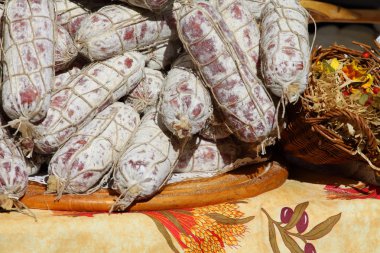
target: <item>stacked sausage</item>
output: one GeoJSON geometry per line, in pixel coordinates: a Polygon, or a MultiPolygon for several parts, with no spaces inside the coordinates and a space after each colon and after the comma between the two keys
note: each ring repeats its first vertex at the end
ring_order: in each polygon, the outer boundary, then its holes
{"type": "Polygon", "coordinates": [[[43,160],[40,156],[51,156],[48,166],[49,178],[47,192],[56,194],[58,199],[64,194],[89,194],[106,185],[116,190],[120,195],[111,210],[126,210],[135,200],[152,197],[176,173],[213,175],[237,168],[242,151],[239,147],[242,142],[259,147],[252,157],[259,155],[269,143],[274,143],[277,126],[276,96],[287,102],[295,102],[306,87],[309,53],[307,27],[308,15],[296,0],[214,0],[210,1],[124,0],[120,2],[54,0],[8,0],[3,8],[2,29],[2,106],[6,119],[2,121],[3,129],[0,134],[0,207],[10,209],[16,205],[25,192],[27,185],[27,175],[36,172],[36,168],[30,169],[30,162],[43,160]],[[6,131],[12,129],[13,137],[6,131]]]}

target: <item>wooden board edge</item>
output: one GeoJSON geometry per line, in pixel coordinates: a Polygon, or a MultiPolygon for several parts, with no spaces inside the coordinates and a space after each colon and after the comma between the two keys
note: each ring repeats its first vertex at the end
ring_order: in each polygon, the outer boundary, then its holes
{"type": "MultiPolygon", "coordinates": [[[[276,188],[282,185],[287,178],[288,174],[287,169],[276,162],[272,162],[271,168],[259,175],[255,174],[255,169],[251,166],[240,174],[234,171],[229,173],[212,178],[181,183],[177,184],[178,190],[176,192],[176,185],[169,185],[166,190],[164,187],[161,192],[150,199],[145,201],[139,201],[135,203],[130,207],[129,211],[146,211],[172,209],[187,208],[205,206],[252,197],[276,188]],[[224,185],[212,184],[216,180],[222,183],[224,179],[231,181],[224,185]],[[187,189],[184,185],[191,185],[187,189]]],[[[32,209],[87,212],[108,212],[115,200],[117,196],[108,194],[107,190],[102,190],[91,195],[64,195],[61,200],[56,201],[54,195],[44,193],[46,187],[34,184],[31,188],[21,200],[25,205],[32,209]]]]}

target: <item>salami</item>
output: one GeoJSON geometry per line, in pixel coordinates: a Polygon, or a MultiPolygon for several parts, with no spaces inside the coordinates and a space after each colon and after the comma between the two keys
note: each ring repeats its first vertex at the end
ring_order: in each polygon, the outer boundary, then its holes
{"type": "Polygon", "coordinates": [[[263,9],[268,2],[270,2],[270,0],[242,0],[242,2],[246,5],[248,10],[255,18],[258,22],[260,20],[263,9]]]}
{"type": "Polygon", "coordinates": [[[127,209],[135,200],[147,198],[156,193],[166,182],[170,177],[179,155],[180,150],[179,143],[174,140],[164,129],[159,120],[158,114],[153,107],[142,119],[140,126],[138,128],[127,149],[121,157],[115,170],[113,175],[114,181],[113,188],[119,192],[120,196],[110,211],[117,210],[122,211],[127,209]]]}
{"type": "Polygon", "coordinates": [[[219,108],[221,108],[228,126],[241,141],[248,142],[261,142],[267,139],[272,132],[275,126],[275,109],[274,104],[260,80],[247,68],[246,64],[248,60],[237,43],[233,35],[216,10],[210,5],[204,2],[199,2],[192,7],[184,6],[177,12],[177,24],[179,37],[183,43],[186,50],[191,56],[193,61],[213,95],[219,108]]]}
{"type": "Polygon", "coordinates": [[[308,81],[310,51],[309,46],[308,19],[309,17],[307,12],[296,0],[273,0],[267,4],[262,13],[261,28],[262,39],[260,43],[261,57],[262,62],[261,67],[261,72],[264,77],[266,86],[275,95],[279,97],[284,97],[285,101],[291,103],[296,102],[306,88],[308,81]]]}
{"type": "Polygon", "coordinates": [[[148,110],[151,106],[155,107],[158,103],[159,96],[164,82],[163,74],[159,71],[150,69],[145,67],[145,77],[137,86],[127,97],[125,102],[131,104],[133,108],[137,110],[138,113],[142,113],[146,110],[148,110]]]}
{"type": "Polygon", "coordinates": [[[146,65],[148,68],[156,70],[164,70],[168,68],[171,64],[179,55],[182,48],[181,42],[178,40],[169,40],[169,41],[159,45],[154,48],[150,49],[143,53],[147,55],[148,61],[146,65]]]}
{"type": "Polygon", "coordinates": [[[54,51],[55,29],[55,20],[54,3],[50,0],[42,0],[38,1],[26,0],[11,0],[6,2],[5,8],[3,30],[3,74],[2,97],[3,109],[11,119],[17,119],[34,123],[39,121],[45,117],[49,106],[51,85],[54,81],[54,51]]]}
{"type": "Polygon", "coordinates": [[[233,169],[233,164],[237,159],[239,155],[239,149],[237,145],[233,142],[231,138],[222,139],[215,142],[202,139],[198,137],[199,138],[194,138],[185,145],[184,150],[181,154],[178,162],[173,172],[179,173],[186,172],[212,172],[216,173],[219,171],[228,171],[233,169]]]}
{"type": "Polygon", "coordinates": [[[220,12],[223,19],[235,37],[238,44],[243,52],[247,55],[248,59],[248,65],[250,69],[253,73],[257,73],[257,65],[259,58],[259,51],[260,31],[255,19],[253,15],[247,7],[245,3],[250,1],[224,0],[211,0],[210,3],[220,12]]]}
{"type": "Polygon", "coordinates": [[[72,37],[76,37],[75,36],[83,21],[90,13],[91,11],[95,11],[101,7],[102,7],[108,2],[101,0],[81,0],[80,3],[75,1],[67,0],[55,0],[57,17],[57,24],[63,26],[69,32],[72,37]]]}
{"type": "Polygon", "coordinates": [[[73,68],[56,76],[54,84],[52,88],[52,92],[56,91],[62,88],[66,85],[70,83],[70,79],[75,77],[75,76],[81,72],[80,68],[74,67],[73,68]]]}
{"type": "Polygon", "coordinates": [[[148,9],[155,12],[161,11],[171,6],[173,2],[173,0],[120,0],[121,2],[125,2],[127,3],[141,8],[148,9]]]}
{"type": "Polygon", "coordinates": [[[206,124],[207,119],[212,115],[212,108],[211,97],[201,81],[192,69],[194,68],[190,55],[186,54],[179,58],[173,65],[172,69],[168,73],[161,95],[160,104],[160,112],[162,115],[163,122],[168,129],[175,135],[180,138],[190,137],[200,131],[206,124]]]}
{"type": "Polygon", "coordinates": [[[18,200],[25,194],[27,188],[28,180],[27,168],[25,160],[22,154],[3,128],[0,128],[0,208],[7,210],[11,210],[15,206],[19,204],[18,200]]]}
{"type": "Polygon", "coordinates": [[[58,71],[62,70],[66,68],[70,65],[77,55],[78,51],[70,35],[66,29],[61,26],[57,25],[57,37],[55,47],[55,70],[58,71]]]}
{"type": "Polygon", "coordinates": [[[176,37],[175,26],[171,12],[155,15],[136,10],[122,5],[110,5],[102,8],[98,11],[86,18],[78,32],[75,40],[82,54],[91,60],[103,60],[127,51],[136,50],[142,50],[154,47],[169,40],[176,37]]]}
{"type": "Polygon", "coordinates": [[[145,61],[144,56],[136,52],[132,52],[103,61],[95,63],[83,69],[67,85],[53,93],[50,106],[46,118],[35,130],[34,142],[38,152],[44,154],[50,154],[54,152],[63,144],[85,124],[95,117],[97,113],[109,105],[117,101],[131,91],[141,81],[144,76],[144,67],[145,61]]]}
{"type": "Polygon", "coordinates": [[[129,105],[124,103],[116,102],[102,111],[97,116],[74,135],[55,154],[52,158],[49,164],[49,169],[48,192],[53,193],[57,193],[59,199],[63,193],[76,194],[89,194],[99,189],[108,180],[113,167],[127,144],[130,138],[136,130],[140,122],[139,114],[129,105]]]}

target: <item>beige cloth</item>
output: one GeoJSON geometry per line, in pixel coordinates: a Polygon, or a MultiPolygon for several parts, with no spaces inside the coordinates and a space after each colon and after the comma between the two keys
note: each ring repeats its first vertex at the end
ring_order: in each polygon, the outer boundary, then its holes
{"type": "MultiPolygon", "coordinates": [[[[317,252],[380,252],[380,221],[378,214],[380,210],[380,188],[366,188],[358,190],[348,187],[301,182],[305,179],[288,180],[281,187],[256,197],[233,203],[227,203],[195,209],[116,214],[97,214],[32,210],[39,217],[37,222],[25,215],[13,212],[0,214],[0,252],[171,252],[304,252],[305,243],[312,244],[317,252]],[[287,229],[286,224],[281,222],[280,216],[284,206],[294,210],[293,218],[298,212],[300,223],[305,220],[304,210],[308,217],[308,226],[304,232],[298,233],[297,226],[287,229]],[[269,231],[269,224],[273,224],[275,238],[269,231]]],[[[297,223],[291,220],[288,224],[297,223]]]]}

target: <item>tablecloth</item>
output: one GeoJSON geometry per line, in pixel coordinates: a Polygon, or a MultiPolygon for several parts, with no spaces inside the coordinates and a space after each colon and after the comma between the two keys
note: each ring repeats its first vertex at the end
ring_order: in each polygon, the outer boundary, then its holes
{"type": "Polygon", "coordinates": [[[380,188],[372,186],[359,187],[351,186],[343,180],[306,174],[286,181],[281,187],[255,197],[234,202],[192,209],[115,214],[101,213],[84,213],[32,210],[37,217],[37,221],[26,215],[14,212],[0,214],[0,252],[206,252],[361,252],[380,252],[380,219],[378,215],[380,208],[380,188]]]}

